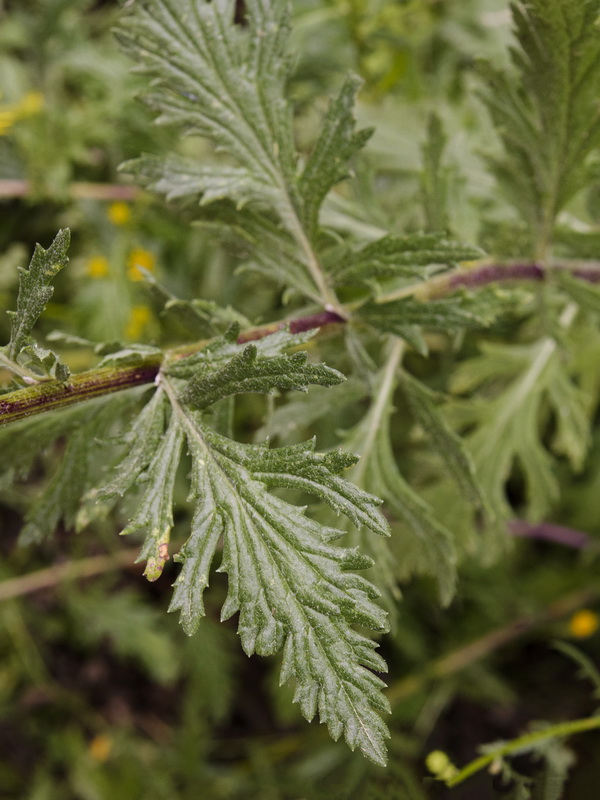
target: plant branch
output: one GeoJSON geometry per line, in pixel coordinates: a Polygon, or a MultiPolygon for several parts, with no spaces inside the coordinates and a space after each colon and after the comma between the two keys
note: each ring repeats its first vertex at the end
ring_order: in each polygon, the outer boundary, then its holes
{"type": "Polygon", "coordinates": [[[288,219],[290,229],[300,247],[305,254],[306,262],[309,272],[319,292],[321,301],[327,310],[338,314],[344,319],[345,313],[338,299],[333,287],[329,286],[320,264],[309,240],[301,224],[296,211],[288,195],[289,215],[288,219]]]}
{"type": "Polygon", "coordinates": [[[395,300],[410,296],[422,301],[440,298],[462,289],[476,289],[490,284],[504,282],[544,282],[552,278],[553,273],[566,272],[575,277],[591,283],[600,283],[600,262],[593,261],[571,266],[563,264],[545,265],[539,262],[518,262],[503,264],[482,264],[460,269],[454,272],[433,277],[427,281],[407,286],[389,293],[384,293],[377,297],[376,302],[382,304],[395,300]]]}
{"type": "MultiPolygon", "coordinates": [[[[0,396],[0,426],[27,416],[58,408],[66,407],[90,398],[144,384],[153,382],[160,368],[159,359],[155,361],[149,360],[125,367],[89,371],[76,376],[68,383],[63,384],[53,380],[42,380],[39,384],[0,396]]],[[[600,283],[600,262],[590,262],[572,268],[561,264],[547,268],[537,263],[518,263],[502,265],[481,265],[434,278],[379,297],[376,301],[381,303],[408,296],[424,301],[446,295],[464,288],[476,289],[491,283],[503,281],[543,281],[551,277],[553,271],[564,270],[581,279],[593,283],[600,283]]],[[[275,322],[271,324],[250,329],[240,334],[238,341],[242,343],[260,339],[288,325],[292,333],[346,322],[356,304],[345,306],[341,313],[331,308],[295,319],[275,322]]],[[[189,353],[206,345],[205,341],[194,345],[180,347],[166,353],[166,358],[189,353]]]]}
{"type": "MultiPolygon", "coordinates": [[[[188,345],[165,352],[163,357],[147,358],[138,364],[91,370],[72,377],[66,384],[50,379],[43,379],[32,386],[14,391],[0,396],[0,426],[43,412],[67,407],[86,400],[153,382],[159,372],[163,359],[167,361],[189,354],[206,346],[208,339],[192,345],[188,345]]],[[[240,334],[237,342],[244,343],[259,339],[271,334],[287,325],[292,333],[296,333],[345,321],[334,311],[322,311],[286,322],[282,321],[248,330],[240,334]]]]}
{"type": "Polygon", "coordinates": [[[106,368],[87,371],[75,376],[65,383],[50,379],[41,381],[35,385],[0,396],[0,426],[39,413],[70,406],[83,401],[137,386],[152,383],[157,375],[160,365],[158,359],[148,359],[144,363],[123,367],[106,368]]]}
{"type": "Polygon", "coordinates": [[[516,537],[539,539],[563,545],[577,549],[585,549],[592,544],[591,537],[585,532],[545,522],[539,523],[531,523],[524,520],[515,519],[510,521],[508,525],[509,532],[516,537]]]}
{"type": "Polygon", "coordinates": [[[600,728],[600,715],[556,724],[525,734],[502,745],[492,750],[472,761],[452,777],[444,781],[449,789],[459,784],[494,761],[507,755],[532,748],[535,744],[552,738],[567,737],[577,733],[600,728]]]}
{"type": "Polygon", "coordinates": [[[94,556],[46,568],[21,576],[13,578],[0,582],[0,602],[33,593],[40,590],[52,587],[65,580],[81,579],[108,572],[123,566],[133,566],[139,554],[139,548],[129,548],[112,554],[94,556]]]}
{"type": "MultiPolygon", "coordinates": [[[[117,184],[110,184],[83,182],[74,182],[69,185],[67,191],[70,197],[74,199],[84,199],[104,201],[132,201],[141,193],[137,187],[117,184]]],[[[0,198],[17,198],[26,197],[32,194],[36,188],[29,181],[18,179],[1,179],[0,184],[0,198]]]]}
{"type": "Polygon", "coordinates": [[[385,365],[383,369],[382,378],[375,401],[368,413],[369,423],[369,429],[360,452],[361,457],[353,469],[352,474],[355,483],[360,484],[366,467],[369,462],[369,454],[375,443],[377,432],[382,424],[390,397],[395,388],[395,377],[401,362],[405,347],[405,342],[396,336],[390,337],[385,365]]]}
{"type": "Polygon", "coordinates": [[[422,670],[390,685],[387,691],[387,698],[393,706],[410,696],[425,689],[430,682],[448,677],[463,670],[502,647],[530,633],[537,628],[557,621],[579,609],[597,602],[600,597],[600,589],[595,586],[573,592],[557,599],[540,612],[518,618],[504,626],[497,628],[435,660],[422,670]]]}

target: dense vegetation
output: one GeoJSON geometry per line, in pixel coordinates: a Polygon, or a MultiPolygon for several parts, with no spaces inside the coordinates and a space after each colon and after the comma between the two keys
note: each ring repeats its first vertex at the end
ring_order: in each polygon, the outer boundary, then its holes
{"type": "Polygon", "coordinates": [[[0,567],[0,795],[9,798],[272,798],[517,798],[539,800],[594,797],[600,773],[598,639],[597,517],[600,374],[600,212],[600,0],[451,0],[447,2],[320,0],[143,0],[118,4],[85,0],[6,0],[0,7],[0,191],[4,209],[0,269],[0,381],[2,563],[0,567]]]}

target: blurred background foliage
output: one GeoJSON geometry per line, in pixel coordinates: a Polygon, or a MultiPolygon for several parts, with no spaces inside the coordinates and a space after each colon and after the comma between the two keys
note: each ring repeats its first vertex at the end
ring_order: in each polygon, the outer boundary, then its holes
{"type": "MultiPolygon", "coordinates": [[[[468,556],[468,529],[458,595],[449,609],[440,609],[432,582],[421,578],[404,586],[393,634],[384,641],[393,707],[390,767],[384,771],[329,740],[321,726],[306,724],[277,683],[274,660],[247,659],[236,645],[234,625],[216,623],[225,585],[213,575],[206,624],[189,640],[166,610],[176,569],[170,564],[158,584],[146,584],[138,567],[124,567],[110,516],[77,536],[65,530],[40,546],[20,548],[15,545],[22,518],[43,475],[9,493],[0,486],[0,797],[12,800],[197,800],[335,798],[420,800],[439,795],[425,778],[424,755],[441,748],[458,764],[473,758],[480,743],[517,736],[532,720],[574,718],[593,711],[593,689],[577,676],[577,666],[551,644],[557,638],[574,642],[595,662],[600,655],[597,615],[580,609],[599,600],[594,546],[581,550],[534,540],[516,540],[507,556],[490,566],[468,556]],[[61,579],[65,566],[105,554],[107,566],[94,577],[61,579]],[[29,592],[15,579],[53,564],[44,588],[29,592]]],[[[218,301],[258,324],[294,312],[281,289],[254,273],[236,271],[236,255],[214,245],[200,228],[189,227],[186,208],[172,208],[129,185],[117,165],[141,153],[171,150],[170,130],[153,126],[148,111],[133,99],[141,84],[110,33],[121,6],[109,0],[0,0],[0,308],[14,308],[18,265],[25,265],[36,241],[47,245],[61,226],[72,229],[71,265],[60,277],[40,330],[48,335],[55,327],[94,341],[181,343],[197,334],[159,313],[141,279],[141,266],[178,297],[218,301]]],[[[358,111],[360,124],[377,126],[353,181],[341,185],[325,212],[336,226],[398,231],[445,228],[458,238],[478,243],[499,260],[522,252],[527,240],[518,216],[503,201],[485,165],[499,146],[479,94],[485,82],[478,66],[482,58],[504,66],[512,33],[507,2],[498,0],[299,0],[293,3],[295,60],[289,91],[296,104],[298,147],[308,148],[331,93],[350,69],[364,80],[358,111]]],[[[333,447],[364,413],[359,394],[344,386],[344,407],[315,421],[273,416],[265,423],[265,403],[251,396],[237,406],[237,427],[247,440],[270,431],[278,443],[317,434],[320,448],[333,447]]],[[[392,435],[402,473],[409,474],[450,526],[461,530],[463,509],[432,475],[440,472],[399,396],[392,435]]],[[[554,520],[597,537],[600,439],[596,430],[591,456],[575,478],[564,464],[554,520]]],[[[595,798],[600,777],[600,736],[591,734],[569,745],[567,761],[575,763],[565,798],[595,798]]],[[[431,385],[444,385],[457,362],[433,344],[431,359],[410,354],[411,369],[431,385]]],[[[486,775],[447,795],[458,799],[493,797],[486,775]]],[[[93,366],[89,352],[66,341],[63,356],[75,370],[93,366]]],[[[576,210],[588,224],[596,223],[598,186],[592,186],[576,210]]],[[[188,523],[182,479],[176,523],[183,541],[188,523]]],[[[586,359],[598,354],[599,336],[590,329],[586,359]]],[[[324,342],[325,361],[335,361],[336,341],[324,342]]],[[[0,339],[8,341],[8,316],[0,315],[0,339]]],[[[516,474],[511,487],[517,505],[522,488],[516,474]]],[[[202,143],[185,141],[187,151],[202,150],[202,143]]],[[[466,341],[460,358],[475,354],[466,341]]],[[[513,324],[510,336],[520,336],[523,326],[513,324]]]]}

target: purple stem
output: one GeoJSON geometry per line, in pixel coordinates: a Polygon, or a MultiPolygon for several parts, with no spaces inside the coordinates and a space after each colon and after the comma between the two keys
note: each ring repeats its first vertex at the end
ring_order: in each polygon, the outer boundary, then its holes
{"type": "Polygon", "coordinates": [[[561,526],[543,522],[541,523],[532,523],[522,520],[511,520],[508,524],[509,531],[512,535],[520,537],[539,539],[565,545],[577,549],[586,549],[591,543],[591,538],[587,533],[561,526]]]}

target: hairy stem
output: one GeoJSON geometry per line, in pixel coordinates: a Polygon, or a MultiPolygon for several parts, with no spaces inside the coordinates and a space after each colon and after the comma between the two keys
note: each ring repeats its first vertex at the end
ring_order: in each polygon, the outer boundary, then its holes
{"type": "Polygon", "coordinates": [[[35,385],[0,396],[0,426],[40,413],[70,406],[86,400],[153,382],[158,372],[160,364],[156,358],[136,365],[93,370],[76,375],[65,384],[55,380],[43,380],[35,385]]]}
{"type": "MultiPolygon", "coordinates": [[[[13,421],[49,410],[66,407],[90,398],[154,382],[160,367],[160,360],[149,360],[125,367],[91,370],[76,376],[65,384],[52,380],[42,380],[37,385],[0,395],[0,426],[13,421]]],[[[411,296],[423,301],[447,295],[464,288],[474,289],[502,281],[544,281],[555,271],[564,270],[581,279],[593,283],[600,283],[600,262],[588,262],[572,268],[558,265],[547,267],[537,263],[518,263],[502,265],[487,264],[441,276],[379,297],[377,302],[389,302],[400,297],[411,296]]],[[[292,333],[347,322],[355,303],[338,310],[331,308],[295,319],[277,322],[242,332],[237,340],[241,343],[262,338],[288,325],[292,333]]],[[[165,353],[167,359],[190,353],[207,345],[206,341],[192,345],[184,346],[165,353]]]]}

